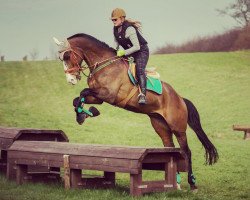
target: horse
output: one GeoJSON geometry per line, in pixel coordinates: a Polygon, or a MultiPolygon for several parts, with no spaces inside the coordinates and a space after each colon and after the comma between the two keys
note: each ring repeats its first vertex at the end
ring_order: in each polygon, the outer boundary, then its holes
{"type": "MultiPolygon", "coordinates": [[[[105,43],[100,41],[92,36],[83,33],[79,33],[72,36],[61,42],[54,37],[55,42],[60,46],[59,57],[63,63],[68,83],[75,84],[80,81],[80,73],[83,72],[87,77],[87,83],[89,87],[82,90],[79,97],[74,100],[74,107],[81,104],[81,98],[87,104],[101,104],[105,102],[133,112],[145,114],[149,116],[152,126],[163,142],[164,147],[174,147],[173,134],[176,137],[183,155],[187,162],[188,176],[188,181],[191,190],[197,190],[192,168],[192,164],[191,151],[188,145],[186,130],[188,125],[193,129],[205,150],[205,164],[211,165],[217,162],[219,156],[216,148],[208,138],[201,125],[199,114],[193,103],[189,100],[180,96],[168,83],[161,81],[162,85],[162,94],[158,95],[150,91],[147,92],[147,105],[138,105],[138,99],[139,89],[131,83],[127,73],[128,67],[128,63],[125,58],[117,57],[115,50],[105,43]],[[86,75],[83,71],[89,68],[89,75],[86,75]],[[85,62],[84,66],[81,65],[85,62]]],[[[80,124],[86,118],[78,114],[78,123],[80,124]]],[[[93,109],[98,114],[98,109],[93,109]]]]}

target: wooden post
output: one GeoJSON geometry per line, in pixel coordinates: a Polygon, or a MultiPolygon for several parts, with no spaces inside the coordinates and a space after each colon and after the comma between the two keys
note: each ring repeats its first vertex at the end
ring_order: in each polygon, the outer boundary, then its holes
{"type": "Polygon", "coordinates": [[[16,165],[17,169],[16,170],[16,181],[18,185],[24,184],[23,183],[24,181],[24,177],[27,176],[27,165],[16,165]]]}
{"type": "Polygon", "coordinates": [[[71,187],[74,188],[79,188],[82,184],[82,173],[81,169],[70,169],[70,177],[71,187]]]}
{"type": "Polygon", "coordinates": [[[177,189],[176,175],[177,169],[177,165],[176,160],[172,157],[170,157],[170,161],[166,164],[165,171],[165,180],[166,180],[168,185],[174,187],[172,188],[177,189]]]}
{"type": "Polygon", "coordinates": [[[104,180],[106,184],[110,186],[111,187],[115,187],[115,172],[108,172],[104,171],[104,179],[106,180],[104,180]]]}
{"type": "Polygon", "coordinates": [[[130,174],[130,195],[135,196],[133,197],[137,196],[141,196],[142,195],[142,191],[140,187],[141,187],[142,181],[142,171],[140,171],[139,174],[130,174]]]}
{"type": "Polygon", "coordinates": [[[64,167],[64,185],[65,189],[70,189],[71,186],[70,181],[70,172],[69,159],[69,155],[63,155],[64,167]]]}
{"type": "Polygon", "coordinates": [[[246,130],[244,136],[244,138],[245,140],[250,139],[250,131],[248,130],[246,130]]]}

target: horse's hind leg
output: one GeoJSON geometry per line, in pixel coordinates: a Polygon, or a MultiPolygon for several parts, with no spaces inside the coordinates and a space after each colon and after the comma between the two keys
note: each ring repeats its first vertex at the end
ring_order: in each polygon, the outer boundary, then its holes
{"type": "Polygon", "coordinates": [[[184,132],[174,132],[175,135],[180,146],[181,150],[186,158],[188,162],[188,182],[190,185],[191,190],[197,190],[197,186],[195,184],[195,178],[193,174],[192,168],[191,151],[189,148],[187,141],[186,133],[184,132]]]}
{"type": "Polygon", "coordinates": [[[164,146],[167,147],[174,147],[173,139],[172,137],[173,135],[168,125],[164,119],[158,114],[153,114],[149,115],[151,122],[152,125],[155,130],[160,137],[162,141],[164,146]]]}
{"type": "MultiPolygon", "coordinates": [[[[166,122],[160,115],[154,114],[155,115],[150,115],[150,117],[151,123],[153,127],[157,133],[160,137],[162,141],[164,146],[167,147],[175,147],[173,140],[173,134],[171,130],[166,122]]],[[[180,174],[178,170],[177,175],[177,187],[180,191],[181,188],[180,182],[180,174]]]]}

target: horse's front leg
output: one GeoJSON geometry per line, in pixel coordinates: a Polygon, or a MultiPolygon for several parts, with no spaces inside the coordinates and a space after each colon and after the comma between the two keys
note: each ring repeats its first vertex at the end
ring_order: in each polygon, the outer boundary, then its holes
{"type": "Polygon", "coordinates": [[[91,106],[88,110],[84,108],[84,104],[101,104],[104,102],[93,95],[95,95],[95,93],[89,88],[85,88],[85,89],[81,91],[80,96],[75,98],[73,101],[73,105],[75,108],[76,116],[76,120],[80,125],[84,122],[86,118],[90,116],[93,117],[97,116],[101,113],[95,107],[91,106]]]}

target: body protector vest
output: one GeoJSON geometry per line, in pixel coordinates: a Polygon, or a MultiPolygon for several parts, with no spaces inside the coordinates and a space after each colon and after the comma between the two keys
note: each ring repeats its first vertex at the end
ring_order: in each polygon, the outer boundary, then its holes
{"type": "Polygon", "coordinates": [[[140,33],[135,26],[133,26],[134,25],[126,21],[122,24],[122,29],[119,33],[118,30],[121,27],[114,27],[114,36],[117,41],[125,50],[131,48],[133,46],[130,40],[130,39],[125,37],[126,31],[129,26],[132,26],[135,28],[136,32],[139,42],[140,46],[146,45],[147,43],[147,42],[140,33]]]}

